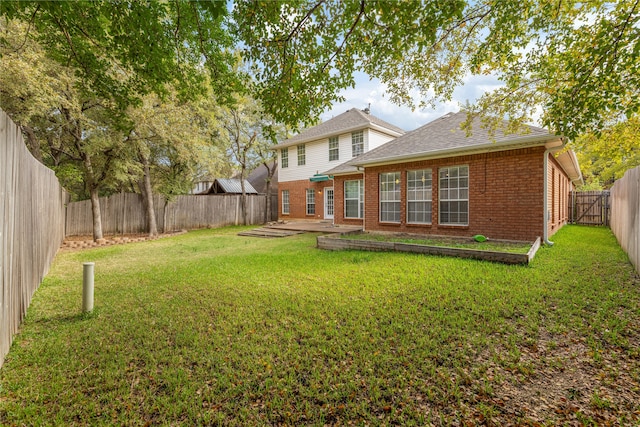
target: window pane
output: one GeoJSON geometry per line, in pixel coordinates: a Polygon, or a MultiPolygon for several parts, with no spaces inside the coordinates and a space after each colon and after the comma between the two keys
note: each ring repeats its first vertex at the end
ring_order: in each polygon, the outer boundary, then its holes
{"type": "Polygon", "coordinates": [[[439,171],[439,180],[440,190],[439,195],[440,199],[439,210],[439,221],[443,224],[468,225],[469,212],[468,211],[468,202],[469,194],[468,187],[469,183],[468,174],[468,166],[458,166],[456,167],[441,168],[439,171]]]}
{"type": "Polygon", "coordinates": [[[306,212],[309,216],[315,214],[315,193],[313,189],[307,189],[306,192],[306,208],[307,206],[306,212]]]}
{"type": "Polygon", "coordinates": [[[344,187],[345,189],[345,218],[363,218],[363,192],[364,194],[363,180],[353,180],[351,181],[345,181],[344,187]]]}
{"type": "Polygon", "coordinates": [[[331,137],[329,140],[329,159],[330,161],[339,160],[339,146],[338,137],[331,137]]]}
{"type": "Polygon", "coordinates": [[[364,153],[364,144],[363,131],[359,131],[357,132],[353,132],[352,135],[352,157],[356,157],[364,153]]]}

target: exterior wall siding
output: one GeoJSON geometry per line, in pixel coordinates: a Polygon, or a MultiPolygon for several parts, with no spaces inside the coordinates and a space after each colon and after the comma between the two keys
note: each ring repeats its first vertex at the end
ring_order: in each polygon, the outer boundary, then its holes
{"type": "MultiPolygon", "coordinates": [[[[387,134],[371,129],[369,129],[368,134],[368,145],[365,145],[365,150],[368,151],[378,147],[396,138],[387,134]]],[[[367,136],[364,137],[367,139],[367,136]]]]}
{"type": "MultiPolygon", "coordinates": [[[[324,217],[324,193],[317,193],[324,188],[333,186],[333,182],[311,183],[308,179],[317,173],[322,173],[352,159],[352,131],[339,135],[339,160],[329,161],[329,138],[325,138],[311,142],[305,143],[306,159],[305,165],[297,166],[297,145],[287,147],[288,153],[288,167],[279,169],[278,184],[279,218],[283,219],[290,218],[312,218],[319,219],[324,217]],[[314,188],[316,192],[316,216],[306,215],[306,203],[305,192],[307,188],[314,188]],[[290,212],[287,216],[282,214],[281,190],[290,190],[290,212]]],[[[396,138],[370,129],[363,129],[363,135],[365,151],[366,152],[396,138]]],[[[338,188],[334,189],[335,210],[343,215],[343,186],[338,196],[338,188]]],[[[278,149],[278,159],[280,166],[282,164],[281,151],[278,149]]],[[[353,223],[352,219],[344,223],[353,223]]]]}
{"type": "MultiPolygon", "coordinates": [[[[482,233],[490,238],[532,241],[542,234],[544,221],[543,206],[543,161],[544,147],[534,147],[508,151],[413,162],[367,168],[365,174],[365,212],[364,229],[370,231],[383,231],[420,233],[440,235],[471,236],[482,233]],[[440,167],[469,165],[469,225],[463,226],[438,225],[438,171],[440,167]],[[406,170],[432,168],[432,224],[407,224],[406,211],[406,170]],[[401,172],[401,222],[397,224],[379,223],[379,174],[385,172],[401,172]]],[[[571,185],[561,169],[553,159],[549,164],[555,164],[555,184],[557,188],[553,198],[558,214],[553,224],[556,232],[566,220],[569,213],[565,202],[571,185]]],[[[339,212],[338,205],[344,197],[341,190],[336,192],[336,214],[339,212]]],[[[337,177],[335,187],[337,191],[345,177],[337,177]]],[[[337,214],[335,223],[348,223],[337,214]]]]}

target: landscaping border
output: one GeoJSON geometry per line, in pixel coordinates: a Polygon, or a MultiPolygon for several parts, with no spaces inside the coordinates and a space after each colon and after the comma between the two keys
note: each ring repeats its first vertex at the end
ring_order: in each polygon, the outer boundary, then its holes
{"type": "MultiPolygon", "coordinates": [[[[325,235],[317,237],[317,247],[321,249],[330,250],[353,250],[376,251],[390,251],[416,253],[434,255],[440,255],[467,258],[512,264],[528,265],[534,257],[541,244],[541,240],[539,236],[526,254],[470,249],[397,242],[390,242],[359,240],[341,239],[342,235],[359,233],[348,232],[337,235],[325,235]]],[[[426,236],[419,236],[423,238],[426,236]]]]}

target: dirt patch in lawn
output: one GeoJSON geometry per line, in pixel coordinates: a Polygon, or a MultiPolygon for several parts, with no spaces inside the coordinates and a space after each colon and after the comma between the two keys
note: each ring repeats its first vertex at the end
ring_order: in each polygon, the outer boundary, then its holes
{"type": "MultiPolygon", "coordinates": [[[[509,353],[506,349],[503,354],[490,356],[492,361],[499,359],[498,363],[490,362],[489,377],[499,379],[494,386],[490,397],[486,397],[486,404],[491,406],[493,425],[540,425],[553,420],[554,425],[595,425],[618,426],[634,425],[640,418],[640,385],[631,374],[639,362],[633,354],[613,348],[595,354],[584,338],[577,337],[566,334],[554,335],[543,331],[534,345],[522,347],[517,361],[503,363],[509,353]]],[[[640,334],[635,334],[634,345],[640,345],[640,334]]]]}

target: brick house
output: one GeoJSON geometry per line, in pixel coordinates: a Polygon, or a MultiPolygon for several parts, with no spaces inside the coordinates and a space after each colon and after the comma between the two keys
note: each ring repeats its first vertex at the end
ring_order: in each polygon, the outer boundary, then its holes
{"type": "Polygon", "coordinates": [[[334,202],[333,181],[322,172],[361,155],[403,134],[403,130],[370,114],[368,110],[351,109],[314,127],[310,128],[271,148],[277,150],[279,167],[278,186],[279,203],[278,214],[279,219],[333,219],[334,211],[334,202]]]}
{"type": "Polygon", "coordinates": [[[466,120],[466,112],[450,113],[348,162],[322,172],[333,176],[335,224],[363,225],[364,230],[431,234],[436,235],[467,236],[482,234],[491,238],[532,241],[540,235],[545,243],[568,220],[568,194],[582,178],[575,154],[566,148],[564,138],[530,125],[526,134],[503,134],[498,130],[492,138],[475,120],[470,137],[461,128],[461,123],[466,120]]]}

